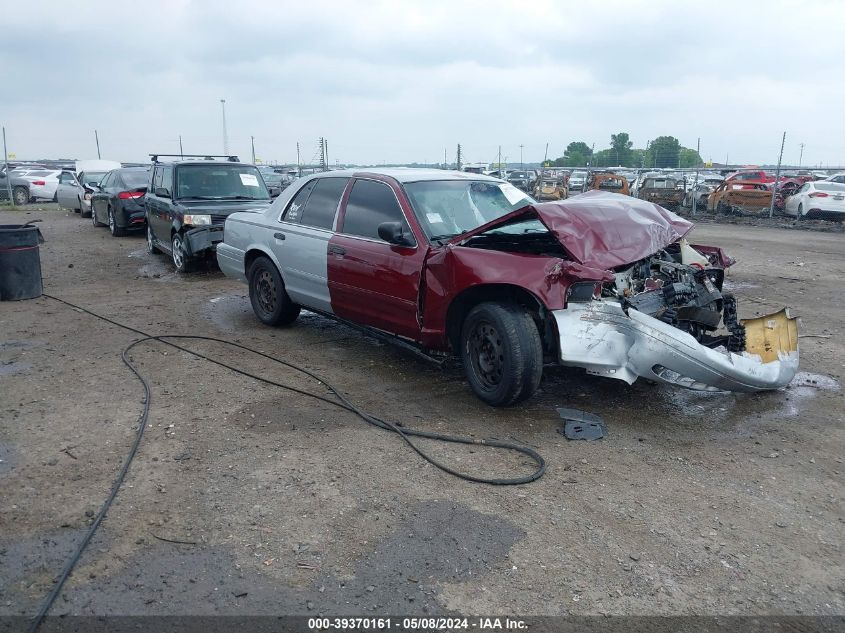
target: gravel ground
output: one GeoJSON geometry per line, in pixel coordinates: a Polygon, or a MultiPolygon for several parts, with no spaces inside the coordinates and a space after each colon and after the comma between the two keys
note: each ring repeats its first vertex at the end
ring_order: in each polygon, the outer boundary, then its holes
{"type": "MultiPolygon", "coordinates": [[[[323,374],[366,411],[410,426],[477,437],[510,438],[536,447],[549,463],[545,477],[529,486],[502,488],[466,483],[426,465],[397,438],[329,405],[259,383],[154,342],[135,348],[131,355],[153,386],[151,418],[143,443],[114,505],[52,610],[52,614],[374,614],[378,613],[621,614],[845,614],[843,463],[845,404],[842,398],[845,249],[839,224],[829,232],[765,227],[758,220],[702,224],[694,241],[722,245],[740,261],[727,275],[744,318],[790,306],[802,319],[802,375],[790,388],[760,395],[704,394],[588,377],[578,370],[548,370],[538,395],[517,407],[497,411],[478,402],[456,368],[439,369],[405,352],[316,315],[304,314],[292,329],[267,329],[253,318],[244,286],[224,278],[214,267],[183,278],[162,257],[148,256],[142,236],[114,238],[77,216],[44,204],[0,213],[2,225],[42,217],[44,291],[149,332],[229,337],[323,374]],[[603,416],[610,432],[601,442],[569,442],[561,436],[555,406],[577,407],[603,416]]],[[[142,399],[141,387],[120,361],[121,350],[137,336],[46,298],[0,305],[0,615],[32,614],[105,497],[134,436],[142,399]]],[[[502,476],[530,472],[531,465],[516,454],[422,442],[433,455],[474,473],[502,476]]],[[[325,393],[323,386],[266,361],[212,343],[190,342],[189,346],[289,384],[325,393]]]]}

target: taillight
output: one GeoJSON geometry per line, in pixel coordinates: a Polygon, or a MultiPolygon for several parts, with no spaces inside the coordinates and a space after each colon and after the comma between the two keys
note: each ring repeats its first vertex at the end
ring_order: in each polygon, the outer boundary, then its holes
{"type": "Polygon", "coordinates": [[[144,192],[136,191],[129,191],[125,192],[120,192],[117,197],[122,200],[139,198],[144,196],[144,192]]]}
{"type": "Polygon", "coordinates": [[[37,186],[45,186],[46,184],[46,182],[42,180],[36,180],[31,182],[31,184],[37,186]]]}
{"type": "Polygon", "coordinates": [[[809,194],[809,197],[814,198],[815,198],[819,197],[824,198],[828,197],[829,194],[824,192],[816,191],[814,192],[809,194]]]}

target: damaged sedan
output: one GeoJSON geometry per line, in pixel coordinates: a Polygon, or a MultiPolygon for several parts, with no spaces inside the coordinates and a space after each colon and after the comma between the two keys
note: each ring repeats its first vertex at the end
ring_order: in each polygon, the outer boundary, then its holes
{"type": "Polygon", "coordinates": [[[511,184],[480,175],[432,170],[327,171],[295,183],[263,214],[234,213],[225,220],[225,240],[216,250],[222,272],[247,283],[253,309],[259,320],[268,325],[291,325],[303,308],[390,335],[433,356],[460,356],[471,388],[483,402],[502,407],[530,397],[538,388],[545,363],[579,367],[591,374],[633,383],[638,377],[691,389],[753,391],[779,388],[789,383],[798,368],[797,325],[786,311],[746,321],[738,319],[735,299],[723,289],[724,271],[735,262],[717,247],[690,244],[686,238],[694,225],[654,203],[596,190],[565,201],[538,203],[511,184]]]}

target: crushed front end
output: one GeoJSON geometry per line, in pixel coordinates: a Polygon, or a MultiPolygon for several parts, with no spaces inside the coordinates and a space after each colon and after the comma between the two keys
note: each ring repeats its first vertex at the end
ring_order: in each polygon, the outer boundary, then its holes
{"type": "Polygon", "coordinates": [[[725,272],[714,256],[706,257],[682,239],[643,260],[613,270],[614,281],[601,283],[586,282],[574,284],[570,289],[566,309],[552,311],[560,337],[560,362],[564,365],[582,367],[592,374],[621,379],[631,384],[639,377],[688,388],[707,391],[756,391],[780,388],[788,384],[797,372],[799,360],[797,322],[786,311],[745,321],[738,321],[735,297],[721,290],[725,272]]]}

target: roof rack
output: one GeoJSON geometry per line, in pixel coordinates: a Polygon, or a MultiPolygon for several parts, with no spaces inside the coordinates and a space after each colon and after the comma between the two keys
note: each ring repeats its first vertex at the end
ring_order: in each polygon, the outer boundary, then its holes
{"type": "Polygon", "coordinates": [[[239,157],[235,155],[221,155],[199,154],[149,154],[152,162],[158,162],[160,157],[172,157],[187,158],[197,158],[210,161],[216,158],[224,158],[229,162],[240,162],[239,157]]]}

